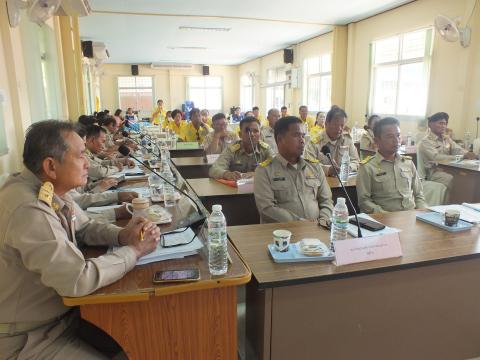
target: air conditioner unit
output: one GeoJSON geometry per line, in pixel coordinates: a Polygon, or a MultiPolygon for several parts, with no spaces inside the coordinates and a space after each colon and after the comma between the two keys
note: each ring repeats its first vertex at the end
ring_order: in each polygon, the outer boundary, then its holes
{"type": "Polygon", "coordinates": [[[97,64],[101,64],[109,58],[109,53],[107,49],[105,44],[101,42],[93,42],[92,46],[93,48],[93,52],[94,58],[97,64]]]}
{"type": "Polygon", "coordinates": [[[190,69],[194,66],[192,64],[180,63],[169,63],[166,62],[162,63],[151,63],[151,68],[154,69],[164,69],[162,70],[171,69],[190,69]]]}
{"type": "Polygon", "coordinates": [[[63,0],[59,9],[56,13],[56,15],[63,16],[77,16],[81,17],[90,15],[92,11],[88,0],[63,0]]]}

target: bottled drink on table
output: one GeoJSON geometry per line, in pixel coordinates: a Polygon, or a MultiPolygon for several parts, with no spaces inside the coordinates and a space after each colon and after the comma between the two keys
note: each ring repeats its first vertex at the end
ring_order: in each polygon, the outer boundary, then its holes
{"type": "Polygon", "coordinates": [[[227,247],[227,243],[226,220],[222,212],[222,205],[212,205],[212,212],[208,220],[208,238],[209,260],[209,270],[212,275],[222,275],[226,273],[228,265],[227,258],[228,251],[227,247]]]}
{"type": "Polygon", "coordinates": [[[349,173],[350,169],[349,166],[350,162],[350,158],[349,154],[348,149],[344,149],[344,152],[341,159],[340,169],[340,173],[339,175],[341,180],[343,181],[347,181],[349,177],[349,173]]]}
{"type": "Polygon", "coordinates": [[[345,240],[347,237],[347,228],[349,217],[348,209],[345,202],[345,198],[339,197],[333,211],[332,218],[331,226],[330,243],[330,248],[333,252],[335,249],[335,242],[341,240],[345,240]]]}
{"type": "MultiPolygon", "coordinates": [[[[171,207],[175,206],[175,190],[172,185],[168,184],[166,181],[164,184],[163,190],[164,200],[164,206],[167,207],[171,207]]],[[[174,182],[174,178],[172,173],[170,169],[170,167],[164,167],[162,175],[163,175],[166,180],[173,184],[174,182]]]]}

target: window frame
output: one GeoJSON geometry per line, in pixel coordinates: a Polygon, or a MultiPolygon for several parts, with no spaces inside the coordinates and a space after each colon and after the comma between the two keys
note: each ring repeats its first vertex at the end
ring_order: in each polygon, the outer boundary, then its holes
{"type": "Polygon", "coordinates": [[[285,105],[285,87],[288,82],[287,79],[286,68],[283,66],[277,67],[267,69],[266,74],[267,81],[265,87],[265,99],[266,111],[272,108],[277,108],[275,104],[269,105],[268,102],[269,101],[268,94],[268,89],[272,89],[275,94],[275,88],[279,88],[282,87],[282,95],[283,99],[282,104],[277,104],[280,105],[277,110],[280,110],[280,107],[285,105]],[[269,82],[269,72],[271,71],[275,72],[275,81],[269,82]],[[282,72],[284,80],[277,80],[282,72]]]}
{"type": "Polygon", "coordinates": [[[402,120],[410,121],[422,119],[426,117],[428,110],[428,99],[430,88],[430,74],[432,62],[433,42],[433,27],[424,27],[421,28],[374,40],[369,45],[369,88],[367,104],[367,113],[371,114],[374,113],[384,117],[390,116],[402,120]],[[425,109],[424,114],[415,115],[403,114],[398,114],[399,92],[401,85],[401,68],[403,65],[416,64],[423,63],[424,73],[425,99],[425,109]],[[397,66],[397,82],[395,92],[395,110],[393,114],[376,112],[374,108],[375,98],[375,87],[376,75],[379,68],[385,68],[391,66],[397,66]],[[425,43],[424,54],[422,57],[418,57],[407,59],[401,59],[401,55],[404,47],[404,37],[409,34],[414,33],[420,31],[425,31],[425,43]],[[399,43],[397,55],[397,60],[384,62],[375,65],[375,43],[395,37],[399,37],[399,43]]]}
{"type": "Polygon", "coordinates": [[[254,77],[252,73],[248,73],[241,75],[240,80],[240,105],[239,105],[241,109],[250,109],[254,106],[255,100],[255,94],[254,77]],[[245,104],[244,100],[242,95],[245,88],[250,88],[251,92],[249,102],[250,100],[250,104],[245,104]],[[246,78],[244,77],[248,77],[250,84],[248,85],[244,85],[243,82],[243,78],[246,78]]]}
{"type": "MultiPolygon", "coordinates": [[[[192,101],[190,97],[190,79],[195,78],[202,78],[205,80],[207,78],[220,78],[220,87],[207,87],[204,80],[204,85],[203,87],[193,87],[193,89],[201,89],[205,91],[207,89],[220,89],[220,109],[211,109],[207,108],[210,114],[214,114],[222,111],[224,102],[224,80],[222,76],[218,76],[216,75],[212,76],[208,75],[209,76],[201,75],[190,75],[185,77],[185,89],[186,95],[185,99],[192,101]]],[[[201,110],[203,109],[198,106],[198,104],[195,104],[195,107],[201,110]]],[[[204,93],[204,97],[207,95],[204,93]]],[[[205,101],[206,104],[206,98],[205,101]]]]}
{"type": "Polygon", "coordinates": [[[327,112],[331,108],[332,102],[331,95],[332,97],[332,53],[325,53],[310,57],[304,59],[302,71],[303,73],[303,88],[302,86],[303,94],[303,104],[307,106],[309,110],[309,113],[315,113],[320,111],[327,112]],[[319,95],[318,108],[314,106],[308,102],[309,96],[309,80],[313,78],[318,78],[320,82],[319,95]],[[322,108],[322,102],[321,104],[322,94],[322,87],[321,89],[322,78],[326,77],[330,77],[330,100],[328,104],[322,108]],[[313,59],[318,59],[319,65],[319,71],[314,73],[308,74],[308,62],[313,59]],[[322,58],[329,55],[330,61],[330,71],[322,71],[322,58]]]}
{"type": "Polygon", "coordinates": [[[149,76],[147,75],[143,76],[121,75],[117,75],[117,90],[118,108],[125,110],[127,109],[127,107],[123,107],[120,100],[121,99],[120,92],[121,89],[151,89],[152,97],[152,102],[151,109],[138,109],[138,97],[137,100],[137,107],[133,111],[138,111],[138,115],[139,121],[141,117],[140,114],[143,110],[144,114],[148,114],[150,117],[150,110],[154,108],[155,102],[155,95],[154,76],[149,76]],[[151,87],[144,87],[140,86],[130,87],[119,87],[119,78],[135,78],[135,86],[136,84],[136,78],[151,78],[151,87]]]}

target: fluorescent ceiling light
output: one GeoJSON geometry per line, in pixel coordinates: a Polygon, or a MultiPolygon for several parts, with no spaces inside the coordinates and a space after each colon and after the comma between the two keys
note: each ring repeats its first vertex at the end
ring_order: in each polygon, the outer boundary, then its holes
{"type": "Polygon", "coordinates": [[[202,47],[186,46],[169,46],[166,48],[173,50],[207,50],[207,48],[206,47],[202,47]]]}
{"type": "Polygon", "coordinates": [[[186,26],[181,26],[180,25],[179,30],[190,30],[209,31],[214,31],[221,32],[219,31],[227,32],[231,30],[231,28],[221,27],[204,27],[186,26]]]}

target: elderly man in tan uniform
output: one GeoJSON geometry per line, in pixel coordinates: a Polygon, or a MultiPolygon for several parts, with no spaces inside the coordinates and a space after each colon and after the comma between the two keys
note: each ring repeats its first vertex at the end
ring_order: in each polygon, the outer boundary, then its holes
{"type": "Polygon", "coordinates": [[[23,157],[26,169],[22,173],[11,176],[0,190],[0,201],[3,205],[0,210],[0,336],[0,358],[5,359],[104,359],[105,357],[75,335],[79,322],[78,313],[62,303],[62,296],[84,296],[121,278],[134,267],[138,258],[155,250],[161,233],[155,225],[143,218],[135,218],[123,229],[107,224],[100,224],[90,220],[67,194],[73,188],[84,185],[87,181],[88,167],[83,140],[75,133],[71,124],[57,121],[45,121],[33,124],[26,134],[23,157]],[[85,258],[77,246],[78,242],[91,245],[117,245],[121,248],[97,258],[85,258]],[[140,231],[144,231],[144,241],[140,240],[140,231]]]}
{"type": "Polygon", "coordinates": [[[262,126],[260,131],[261,135],[261,140],[269,145],[271,149],[274,154],[278,153],[277,145],[275,140],[274,133],[274,127],[276,123],[280,118],[280,112],[276,109],[273,108],[268,111],[267,115],[268,125],[262,126]]]}
{"type": "Polygon", "coordinates": [[[302,156],[305,144],[304,138],[305,134],[304,127],[301,120],[296,117],[290,116],[280,119],[277,123],[275,129],[275,136],[278,147],[278,154],[273,158],[265,161],[255,170],[254,193],[257,208],[262,222],[280,222],[298,220],[323,221],[324,225],[329,223],[333,208],[331,191],[323,171],[316,159],[304,158],[302,156]]]}
{"type": "Polygon", "coordinates": [[[336,106],[332,106],[331,110],[327,114],[325,124],[325,130],[321,132],[307,144],[305,151],[305,155],[319,160],[327,176],[335,176],[335,172],[332,168],[329,159],[322,153],[322,149],[325,145],[329,148],[332,159],[338,171],[341,160],[344,153],[348,151],[350,158],[350,171],[357,171],[358,167],[359,157],[357,150],[351,137],[348,133],[344,133],[347,116],[343,110],[336,106]]]}
{"type": "Polygon", "coordinates": [[[214,131],[207,134],[202,144],[202,146],[206,154],[219,154],[223,152],[228,146],[235,142],[239,139],[238,135],[233,132],[227,130],[228,124],[226,117],[223,113],[216,113],[212,118],[212,126],[214,131]]]}
{"type": "Polygon", "coordinates": [[[377,122],[374,129],[375,142],[378,147],[376,154],[363,160],[360,166],[357,178],[357,189],[358,203],[361,210],[366,213],[385,212],[408,210],[427,207],[421,183],[414,164],[410,157],[402,156],[397,153],[401,143],[400,128],[399,120],[392,118],[385,118],[377,122]]]}
{"type": "Polygon", "coordinates": [[[259,140],[260,136],[260,125],[258,120],[253,117],[247,117],[240,121],[240,129],[241,139],[225,149],[219,157],[213,164],[209,171],[209,176],[216,179],[236,180],[253,176],[253,172],[258,164],[256,164],[274,156],[267,144],[259,140]]]}
{"type": "Polygon", "coordinates": [[[461,155],[466,159],[475,159],[476,155],[472,152],[469,152],[458,145],[446,134],[449,117],[447,113],[441,112],[435,114],[428,118],[428,122],[429,130],[427,134],[418,144],[418,156],[419,168],[425,170],[425,178],[428,180],[441,183],[446,186],[450,191],[453,177],[449,174],[436,167],[436,162],[441,161],[451,161],[455,160],[456,155],[461,155]]]}
{"type": "Polygon", "coordinates": [[[96,125],[92,125],[86,129],[86,140],[85,144],[87,149],[86,152],[89,162],[88,177],[89,175],[89,182],[93,182],[117,173],[123,169],[123,165],[127,165],[132,168],[134,165],[133,161],[127,158],[112,160],[102,160],[97,156],[105,149],[106,134],[106,130],[101,127],[96,125]]]}

